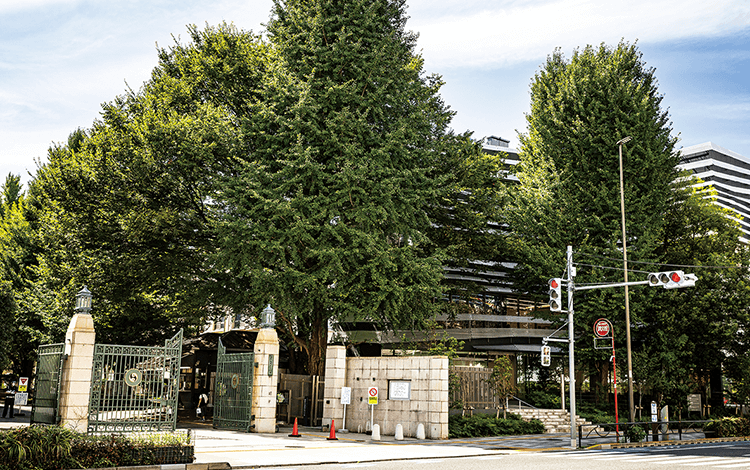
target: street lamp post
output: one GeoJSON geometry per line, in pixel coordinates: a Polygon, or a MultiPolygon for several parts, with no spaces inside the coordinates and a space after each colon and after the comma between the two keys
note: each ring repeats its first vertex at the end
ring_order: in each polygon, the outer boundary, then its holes
{"type": "Polygon", "coordinates": [[[628,276],[627,253],[625,215],[624,192],[624,185],[622,155],[622,146],[632,139],[628,136],[623,138],[616,143],[619,147],[619,165],[620,187],[621,222],[622,228],[622,238],[625,292],[625,315],[626,337],[627,356],[628,378],[628,397],[630,422],[635,422],[635,415],[633,391],[634,385],[633,380],[632,361],[630,321],[629,302],[628,276]]]}

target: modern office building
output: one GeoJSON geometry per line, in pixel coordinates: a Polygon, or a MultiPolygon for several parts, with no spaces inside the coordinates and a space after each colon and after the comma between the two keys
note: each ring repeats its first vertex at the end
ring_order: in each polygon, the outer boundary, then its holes
{"type": "Polygon", "coordinates": [[[679,167],[690,172],[702,180],[704,185],[712,185],[718,193],[716,204],[726,208],[732,209],[739,213],[743,218],[740,222],[741,228],[744,235],[742,241],[746,243],[750,242],[750,159],[715,144],[708,142],[681,149],[681,162],[679,167]]]}

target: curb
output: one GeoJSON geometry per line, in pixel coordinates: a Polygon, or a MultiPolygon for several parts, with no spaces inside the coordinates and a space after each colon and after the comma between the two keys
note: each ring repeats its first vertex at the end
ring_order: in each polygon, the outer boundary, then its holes
{"type": "Polygon", "coordinates": [[[86,470],[230,470],[233,468],[226,462],[218,462],[216,463],[201,463],[179,464],[166,464],[156,465],[134,466],[124,466],[101,468],[91,468],[86,470]]]}

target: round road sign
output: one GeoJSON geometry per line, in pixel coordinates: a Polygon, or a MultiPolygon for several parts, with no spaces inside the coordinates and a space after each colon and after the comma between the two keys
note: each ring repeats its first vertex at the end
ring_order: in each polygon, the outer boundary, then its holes
{"type": "Polygon", "coordinates": [[[597,337],[605,337],[609,336],[612,330],[611,323],[607,320],[602,318],[596,321],[594,325],[594,332],[597,337]]]}

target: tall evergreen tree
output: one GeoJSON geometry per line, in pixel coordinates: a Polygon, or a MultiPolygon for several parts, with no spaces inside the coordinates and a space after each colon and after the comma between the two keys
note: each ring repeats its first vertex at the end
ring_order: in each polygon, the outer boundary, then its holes
{"type": "MultiPolygon", "coordinates": [[[[512,232],[509,243],[520,263],[516,272],[518,289],[529,292],[545,292],[546,279],[563,275],[566,245],[572,245],[576,253],[574,258],[580,263],[576,283],[622,281],[622,257],[619,167],[617,142],[628,135],[633,139],[623,147],[624,186],[628,253],[630,259],[656,262],[665,227],[664,214],[670,207],[672,183],[677,177],[675,143],[667,111],[662,108],[654,69],[647,67],[636,45],[622,42],[613,47],[604,45],[576,50],[568,61],[558,49],[551,55],[531,82],[531,112],[527,115],[528,133],[520,135],[521,160],[516,170],[521,184],[514,192],[515,202],[508,210],[508,219],[512,232]]],[[[576,324],[581,332],[588,331],[597,317],[608,317],[614,324],[617,339],[625,339],[623,289],[606,289],[576,293],[576,324]]],[[[578,358],[599,365],[599,374],[605,372],[606,358],[589,343],[578,342],[578,358]]],[[[631,322],[639,322],[645,305],[644,296],[654,295],[654,291],[631,289],[631,322]]]]}
{"type": "Polygon", "coordinates": [[[227,181],[227,212],[221,260],[246,283],[255,305],[272,302],[283,334],[307,357],[307,372],[321,375],[330,322],[367,320],[388,328],[413,328],[434,313],[435,299],[440,297],[441,251],[428,252],[429,207],[438,203],[445,180],[441,159],[446,152],[452,152],[455,141],[447,130],[452,114],[438,95],[442,79],[423,73],[423,60],[415,51],[417,35],[407,30],[404,0],[276,0],[267,26],[269,39],[279,57],[279,66],[267,87],[268,98],[247,123],[252,129],[253,152],[246,157],[240,178],[227,181]]]}

